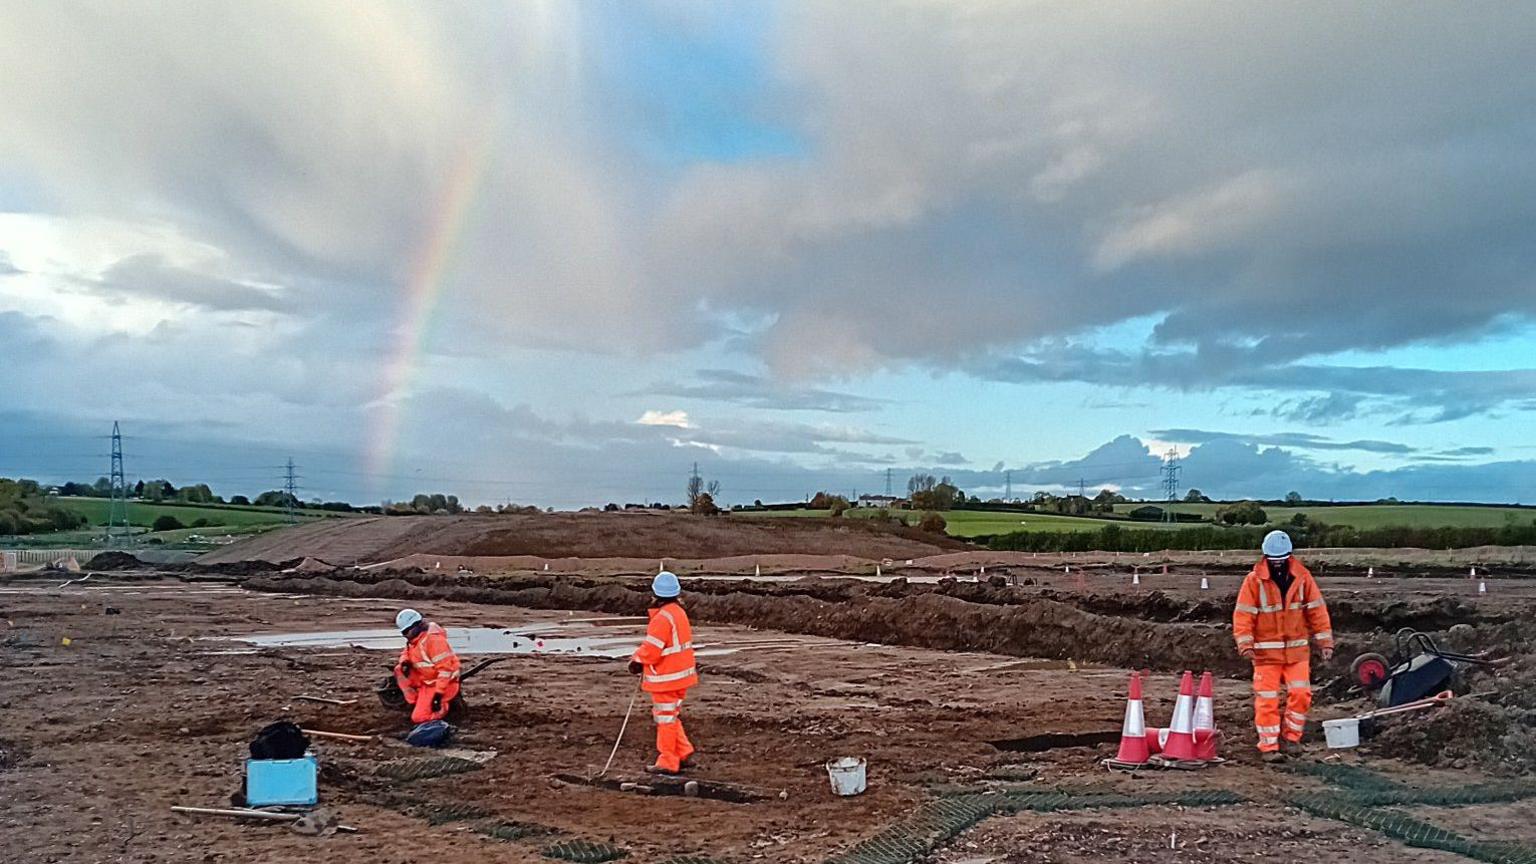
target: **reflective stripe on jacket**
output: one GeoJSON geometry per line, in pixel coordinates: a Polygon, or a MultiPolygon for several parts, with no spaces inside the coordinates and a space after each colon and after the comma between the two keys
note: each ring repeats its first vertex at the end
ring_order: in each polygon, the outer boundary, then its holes
{"type": "Polygon", "coordinates": [[[664,692],[684,690],[698,683],[694,652],[691,639],[691,626],[683,607],[674,601],[660,607],[648,610],[650,617],[646,636],[630,659],[643,664],[642,689],[648,692],[664,692]]]}
{"type": "Polygon", "coordinates": [[[1309,659],[1309,644],[1330,648],[1334,645],[1329,614],[1321,593],[1311,573],[1294,556],[1289,559],[1289,571],[1293,578],[1287,594],[1282,599],[1278,586],[1269,575],[1267,562],[1261,559],[1245,578],[1239,592],[1233,615],[1233,633],[1238,650],[1253,648],[1255,663],[1290,663],[1309,659]]]}
{"type": "Polygon", "coordinates": [[[401,664],[410,662],[411,668],[408,678],[413,688],[430,687],[440,692],[446,690],[450,683],[458,679],[460,671],[460,661],[450,645],[444,629],[436,623],[429,623],[425,632],[406,645],[399,658],[401,664]]]}

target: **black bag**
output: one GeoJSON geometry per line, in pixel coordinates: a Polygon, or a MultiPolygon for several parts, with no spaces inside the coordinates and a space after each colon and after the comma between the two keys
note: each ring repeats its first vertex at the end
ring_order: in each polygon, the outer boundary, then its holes
{"type": "Polygon", "coordinates": [[[262,729],[249,744],[251,758],[257,760],[284,760],[300,758],[306,753],[310,745],[309,739],[297,725],[288,721],[279,721],[262,729]]]}

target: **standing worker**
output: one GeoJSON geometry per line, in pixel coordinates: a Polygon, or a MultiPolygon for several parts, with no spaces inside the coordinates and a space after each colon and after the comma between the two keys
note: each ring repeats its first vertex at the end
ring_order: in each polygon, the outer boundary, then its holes
{"type": "Polygon", "coordinates": [[[396,616],[395,625],[407,641],[395,669],[396,680],[408,703],[413,706],[411,721],[417,724],[443,719],[459,692],[460,661],[450,645],[444,629],[435,622],[429,622],[415,609],[403,609],[396,616]]]}
{"type": "Polygon", "coordinates": [[[687,689],[698,683],[690,625],[687,615],[679,601],[680,587],[678,576],[663,570],[652,581],[654,601],[648,611],[649,619],[646,637],[631,657],[628,667],[632,674],[642,675],[641,686],[652,698],[658,756],[655,763],[646,769],[650,773],[677,775],[687,766],[695,749],[685,733],[680,713],[687,689]]]}
{"type": "Polygon", "coordinates": [[[1263,559],[1247,574],[1240,589],[1232,618],[1237,652],[1253,663],[1254,709],[1259,751],[1264,762],[1282,762],[1289,756],[1300,755],[1303,732],[1312,697],[1310,681],[1310,652],[1313,645],[1320,649],[1324,663],[1333,658],[1334,644],[1328,610],[1312,574],[1291,554],[1293,546],[1288,534],[1278,530],[1270,532],[1262,542],[1263,559]],[[1288,691],[1283,722],[1280,707],[1280,689],[1288,691]]]}

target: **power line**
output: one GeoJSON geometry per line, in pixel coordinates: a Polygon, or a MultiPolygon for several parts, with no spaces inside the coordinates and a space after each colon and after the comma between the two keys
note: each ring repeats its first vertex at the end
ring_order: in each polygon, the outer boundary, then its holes
{"type": "Polygon", "coordinates": [[[112,444],[110,472],[110,499],[107,538],[107,546],[125,545],[132,541],[127,515],[127,490],[125,478],[122,447],[122,438],[119,421],[114,421],[111,439],[112,444]]]}
{"type": "Polygon", "coordinates": [[[1163,478],[1163,486],[1167,505],[1164,509],[1164,521],[1171,523],[1176,522],[1173,506],[1177,499],[1179,484],[1180,467],[1178,463],[1178,454],[1176,449],[1170,448],[1167,452],[1162,470],[1163,478]]]}
{"type": "Polygon", "coordinates": [[[297,496],[298,488],[294,462],[291,457],[286,461],[285,481],[287,520],[290,524],[296,523],[297,519],[295,512],[295,506],[298,500],[297,496]]]}

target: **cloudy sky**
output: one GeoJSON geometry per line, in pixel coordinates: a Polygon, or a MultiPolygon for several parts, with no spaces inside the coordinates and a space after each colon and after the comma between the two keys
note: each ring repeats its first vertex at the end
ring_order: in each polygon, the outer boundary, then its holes
{"type": "Polygon", "coordinates": [[[1188,484],[1215,495],[1530,501],[1536,478],[1536,246],[1536,17],[1525,4],[986,2],[347,2],[0,2],[0,472],[66,480],[104,474],[110,423],[122,421],[132,476],[211,481],[225,495],[271,488],[292,456],[307,496],[372,501],[429,489],[560,506],[679,497],[694,462],[734,500],[795,500],[819,488],[874,493],[918,470],[946,473],[983,494],[1068,486],[1155,492],[1159,454],[1177,448],[1188,484]]]}

